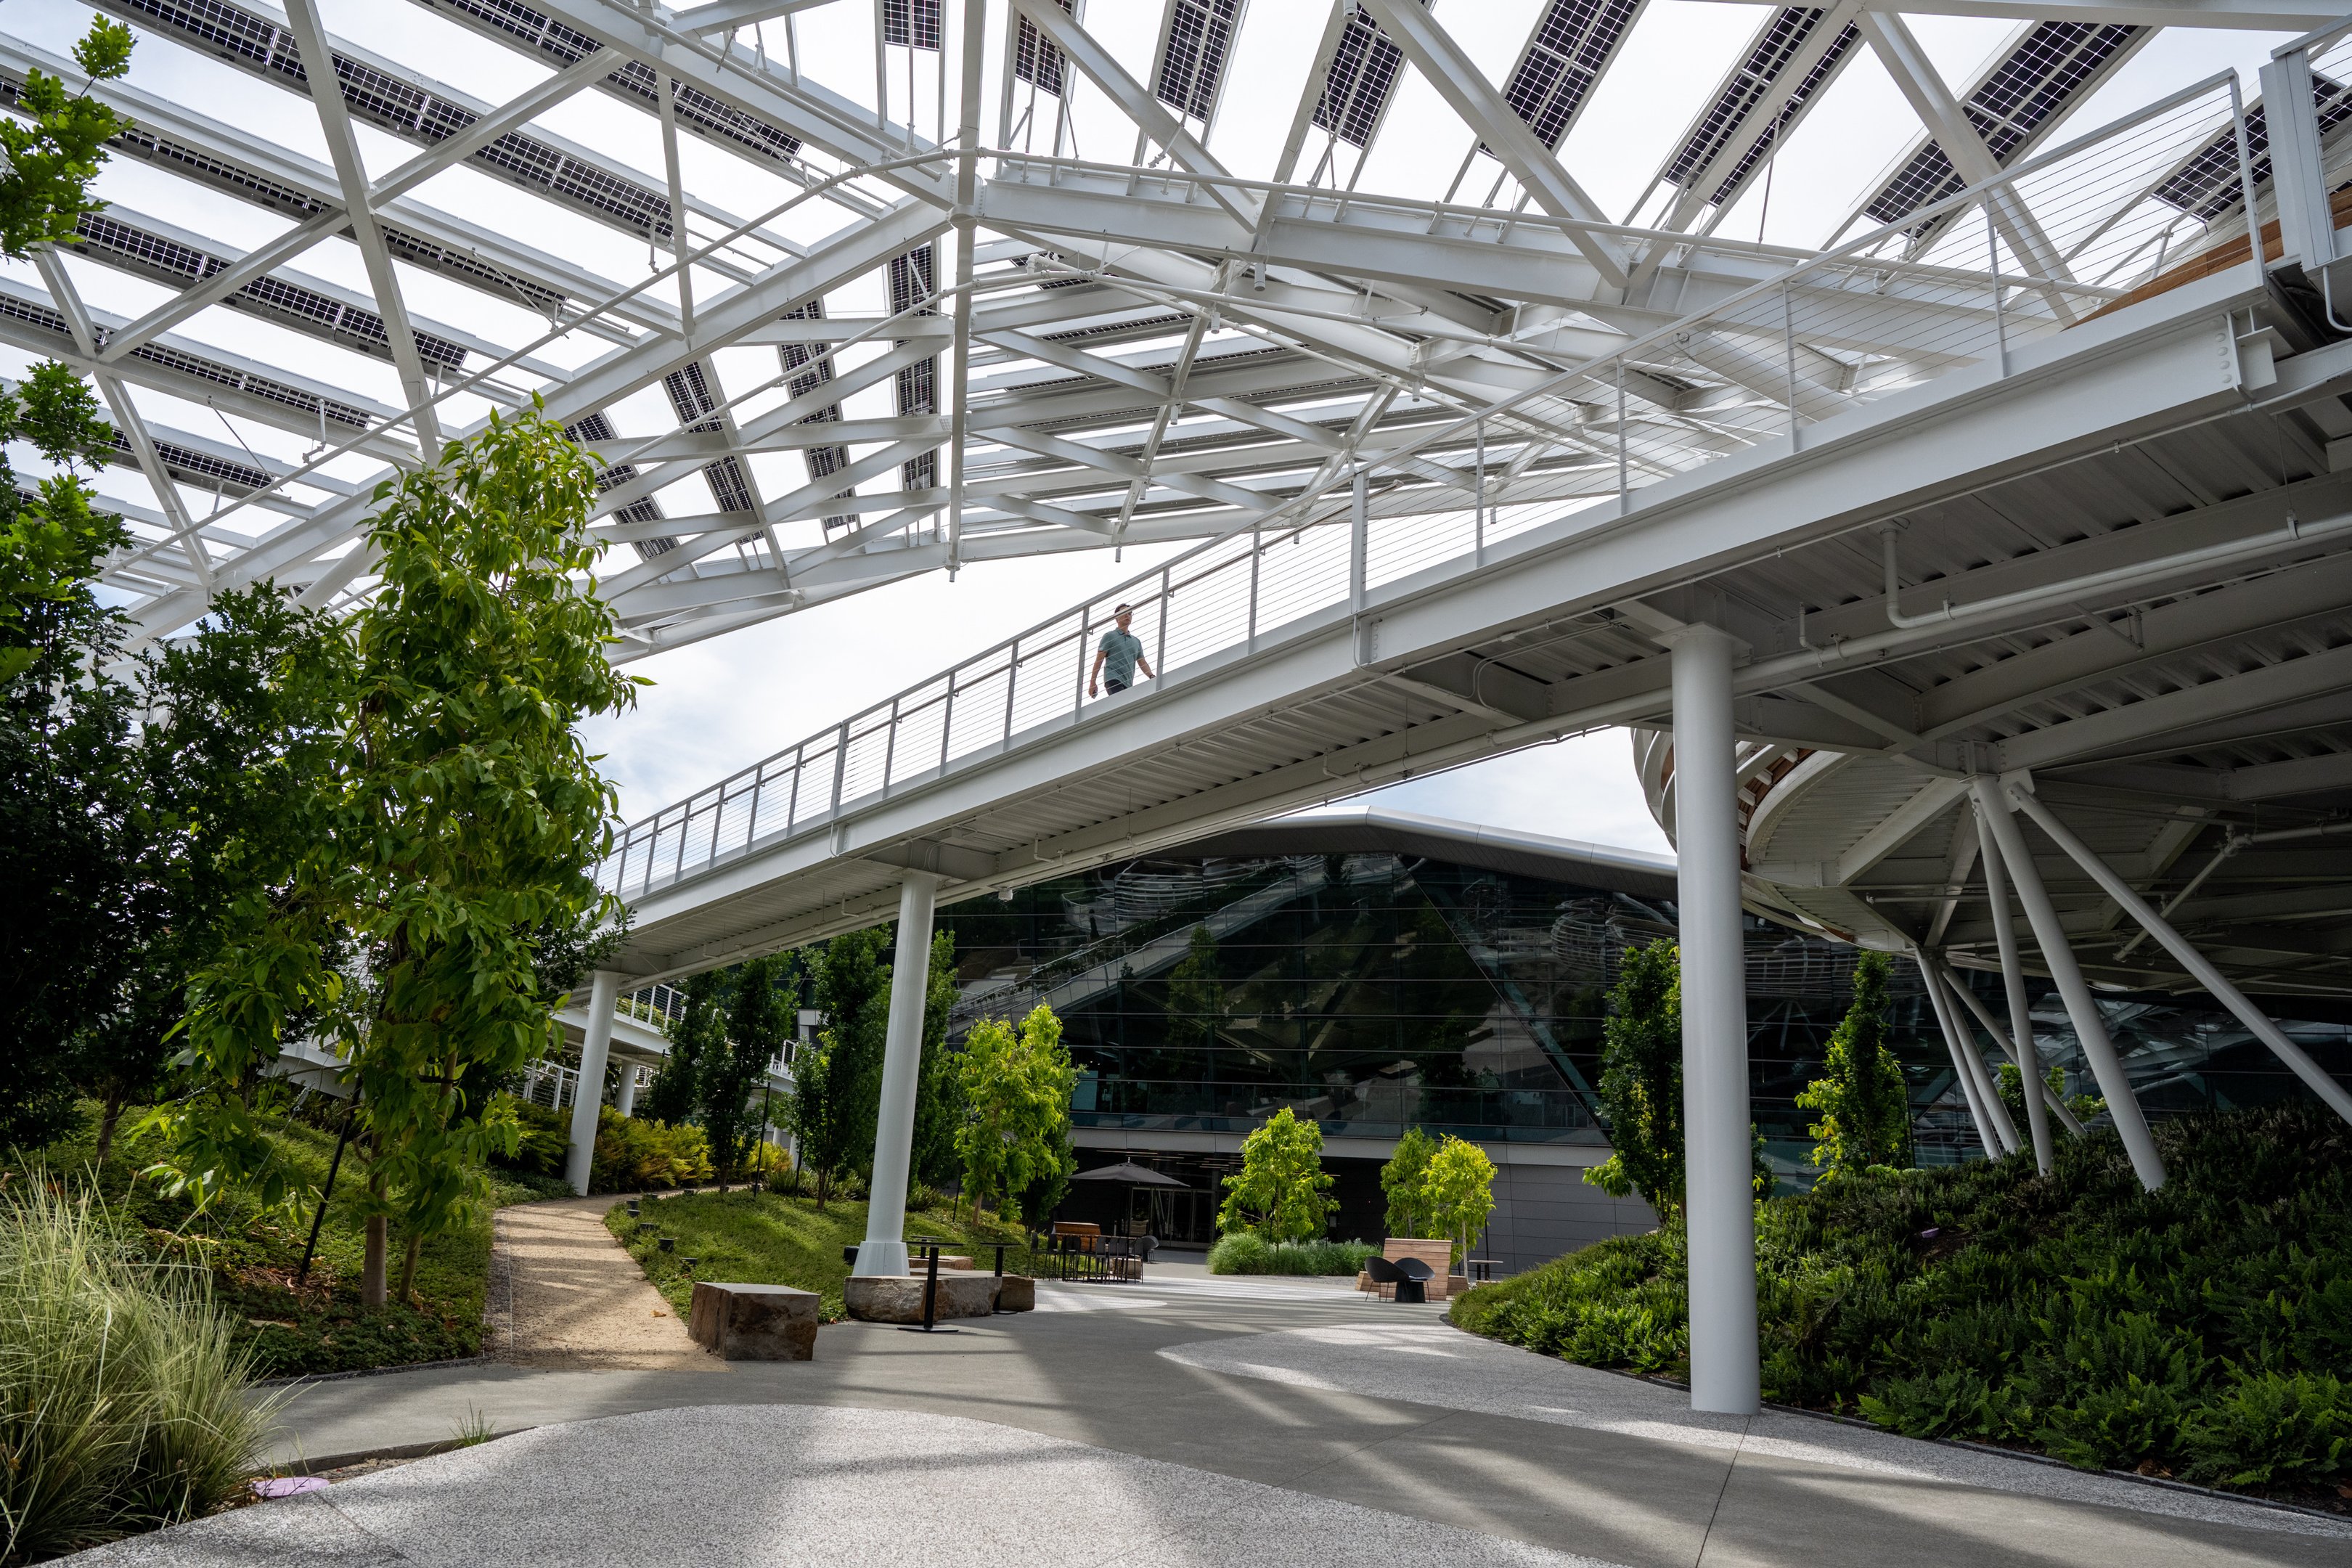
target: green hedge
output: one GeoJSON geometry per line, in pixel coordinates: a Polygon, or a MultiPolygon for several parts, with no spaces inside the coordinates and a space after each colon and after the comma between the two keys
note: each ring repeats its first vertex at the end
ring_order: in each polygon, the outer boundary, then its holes
{"type": "Polygon", "coordinates": [[[1208,1268],[1211,1274],[1316,1276],[1353,1276],[1363,1268],[1365,1260],[1380,1249],[1360,1241],[1324,1241],[1273,1244],[1253,1232],[1234,1232],[1220,1237],[1208,1253],[1208,1268]]]}
{"type": "MultiPolygon", "coordinates": [[[[2160,1122],[2154,1130],[2169,1177],[2157,1194],[2143,1193],[2115,1135],[2062,1141],[2053,1176],[2041,1178],[2028,1155],[1951,1168],[1850,1177],[1758,1205],[1758,1275],[1765,1397],[1856,1414],[1901,1433],[2030,1447],[2086,1468],[2133,1468],[2217,1487],[2329,1496],[2352,1479],[2352,1129],[2318,1105],[2297,1104],[2160,1122]]],[[[1512,1279],[1469,1291],[1452,1310],[1460,1327],[1590,1364],[1678,1374],[1686,1371],[1685,1253],[1678,1229],[1603,1242],[1512,1279]]]]}

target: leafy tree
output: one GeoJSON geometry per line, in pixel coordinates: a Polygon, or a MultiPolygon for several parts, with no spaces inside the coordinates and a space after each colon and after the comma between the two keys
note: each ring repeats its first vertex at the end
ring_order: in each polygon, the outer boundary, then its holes
{"type": "Polygon", "coordinates": [[[960,991],[956,981],[952,934],[943,931],[934,934],[928,970],[921,1059],[914,1121],[910,1167],[914,1180],[938,1188],[955,1179],[961,1167],[954,1136],[965,1115],[959,1060],[949,1046],[948,1032],[960,991]]]}
{"type": "Polygon", "coordinates": [[[1220,1210],[1219,1226],[1223,1231],[1250,1230],[1275,1241],[1306,1241],[1322,1236],[1333,1204],[1326,1195],[1334,1180],[1321,1170],[1322,1131],[1314,1121],[1299,1121],[1286,1106],[1244,1139],[1242,1171],[1223,1180],[1228,1193],[1220,1210]]]}
{"type": "Polygon", "coordinates": [[[1471,1242],[1484,1231],[1496,1205],[1491,1189],[1496,1169],[1489,1156],[1477,1145],[1448,1134],[1428,1162],[1422,1184],[1431,1221],[1430,1235],[1452,1237],[1454,1244],[1454,1261],[1465,1260],[1471,1242]]]}
{"type": "Polygon", "coordinates": [[[887,972],[880,958],[890,939],[886,930],[875,929],[837,936],[817,951],[813,966],[813,1003],[826,1017],[814,1043],[797,1053],[789,1124],[798,1142],[802,1167],[816,1174],[818,1207],[823,1208],[836,1177],[870,1160],[878,1106],[879,1075],[887,1027],[887,972]]]}
{"type": "Polygon", "coordinates": [[[1408,1131],[1399,1141],[1394,1152],[1381,1172],[1381,1183],[1387,1198],[1385,1226],[1387,1235],[1398,1237],[1421,1237],[1432,1236],[1430,1203],[1424,1183],[1431,1159],[1437,1152],[1439,1144],[1417,1126],[1408,1131]]]}
{"type": "MultiPolygon", "coordinates": [[[[1076,1075],[1062,1040],[1060,1022],[1050,1008],[1040,1003],[1016,1030],[1005,1020],[983,1020],[970,1030],[961,1059],[960,1079],[968,1113],[955,1138],[963,1164],[965,1191],[978,1209],[992,1199],[1003,1205],[1019,1202],[1039,1182],[1066,1181],[1074,1163],[1068,1147],[1069,1106],[1076,1075]]],[[[1050,1208],[1024,1203],[1024,1214],[1033,1216],[1050,1208]]]]}
{"type": "Polygon", "coordinates": [[[698,1121],[703,1109],[703,1073],[726,1047],[727,976],[723,971],[706,971],[689,977],[681,988],[685,1010],[669,1026],[669,1047],[664,1064],[635,1103],[635,1116],[677,1127],[698,1121]]]}
{"type": "Polygon", "coordinates": [[[1863,952],[1855,967],[1851,1006],[1826,1047],[1822,1075],[1812,1079],[1796,1097],[1798,1106],[1819,1112],[1819,1119],[1807,1131],[1818,1141],[1811,1156],[1826,1177],[1856,1173],[1872,1166],[1908,1164],[1910,1137],[1908,1094],[1899,1064],[1887,1044],[1892,959],[1884,952],[1863,952]]]}
{"type": "MultiPolygon", "coordinates": [[[[15,107],[23,119],[0,120],[0,153],[5,153],[7,168],[0,175],[0,254],[21,261],[38,245],[73,243],[79,217],[107,205],[89,196],[89,185],[106,157],[106,143],[129,127],[129,121],[84,92],[69,97],[64,80],[32,68],[15,107]]],[[[128,71],[134,38],[128,26],[95,17],[89,32],[74,47],[74,58],[90,83],[122,77],[128,71]]]]}
{"type": "Polygon", "coordinates": [[[1584,1180],[1620,1198],[1637,1193],[1662,1215],[1680,1210],[1684,1196],[1684,1152],[1679,955],[1675,943],[1662,940],[1626,952],[1618,982],[1610,994],[1610,1013],[1604,1026],[1599,1100],[1614,1150],[1610,1159],[1586,1171],[1584,1180]]]}
{"type": "Polygon", "coordinates": [[[361,1098],[368,1225],[363,1300],[382,1301],[388,1223],[397,1217],[409,1240],[400,1289],[405,1297],[422,1237],[446,1228],[487,1197],[486,1156],[513,1150],[515,1130],[477,1089],[513,1072],[556,1040],[552,1015],[563,997],[544,984],[536,963],[546,930],[593,930],[615,912],[591,873],[608,847],[617,802],[578,738],[578,721],[628,706],[636,683],[611,669],[612,612],[573,581],[600,553],[586,530],[596,470],[560,428],[533,410],[444,447],[439,464],[381,485],[368,538],[382,585],[341,628],[339,765],[310,796],[281,801],[310,847],[287,886],[270,897],[243,900],[233,941],[192,984],[185,1053],[194,1090],[158,1115],[173,1132],[172,1166],[202,1200],[226,1180],[251,1185],[265,1203],[288,1202],[294,1185],[254,1123],[247,1098],[296,1013],[316,1010],[319,1034],[347,1058],[361,1098]],[[353,944],[349,961],[333,963],[343,932],[353,944]]]}
{"type": "MultiPolygon", "coordinates": [[[[2061,1097],[2079,1122],[2087,1123],[2106,1110],[2105,1099],[2086,1092],[2066,1097],[2063,1067],[2053,1064],[2045,1072],[2045,1080],[2052,1092],[2061,1097]]],[[[1999,1067],[1997,1092],[2021,1125],[2027,1114],[2022,1089],[2023,1075],[2015,1064],[2004,1061],[1999,1067]]]]}
{"type": "Polygon", "coordinates": [[[789,954],[754,958],[736,971],[733,1005],[722,1048],[709,1055],[703,1079],[703,1116],[715,1162],[723,1172],[740,1169],[746,1162],[755,1131],[754,1091],[764,1082],[768,1063],[779,1055],[793,1033],[799,990],[793,962],[789,954]]]}
{"type": "Polygon", "coordinates": [[[1074,1144],[1071,1139],[1066,1100],[1065,1111],[1054,1134],[1047,1140],[1036,1174],[1013,1201],[1023,1225],[1032,1230],[1044,1231],[1055,1211],[1066,1197],[1077,1168],[1074,1144]]]}
{"type": "Polygon", "coordinates": [[[1204,924],[1193,927],[1185,957],[1171,969],[1168,984],[1168,1037],[1171,1048],[1208,1048],[1215,1046],[1224,1013],[1223,989],[1220,979],[1218,944],[1209,928],[1204,924]]]}

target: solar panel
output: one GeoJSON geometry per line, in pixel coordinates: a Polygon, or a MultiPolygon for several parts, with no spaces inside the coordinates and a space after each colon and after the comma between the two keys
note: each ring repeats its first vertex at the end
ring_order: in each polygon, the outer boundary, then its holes
{"type": "MultiPolygon", "coordinates": [[[[2147,33],[2142,26],[2045,22],[2034,27],[1984,79],[1960,107],[1999,165],[2004,166],[2127,46],[2147,33]]],[[[1931,141],[1914,154],[1863,211],[1882,225],[1958,193],[1966,185],[1943,148],[1931,141]]]]}
{"type": "Polygon", "coordinates": [[[1503,91],[1507,102],[1549,148],[1556,151],[1589,93],[1638,11],[1642,0],[1557,0],[1546,10],[1503,91]]]}
{"type": "MultiPolygon", "coordinates": [[[[564,427],[566,436],[576,443],[614,441],[616,434],[607,416],[600,411],[564,427]]],[[[638,523],[660,520],[664,515],[653,498],[642,498],[616,510],[610,517],[619,522],[638,523]]],[[[630,463],[614,463],[599,468],[596,487],[601,492],[635,480],[639,470],[630,463]]],[[[634,546],[641,561],[676,550],[679,542],[676,538],[665,537],[635,542],[634,546]]]]}
{"type": "MultiPolygon", "coordinates": [[[[1025,14],[1018,18],[1013,67],[1016,79],[1032,83],[1038,90],[1058,97],[1063,93],[1065,60],[1060,50],[1045,39],[1025,14]]],[[[1055,0],[1064,13],[1075,16],[1075,0],[1055,0]]]]}
{"type": "MultiPolygon", "coordinates": [[[[2208,223],[2243,205],[2235,129],[2227,126],[2152,190],[2155,198],[2208,223]]],[[[2352,118],[2352,95],[2342,83],[2313,72],[2314,98],[2318,128],[2323,136],[2352,118]]],[[[2273,177],[2265,107],[2258,102],[2246,110],[2244,123],[2252,176],[2258,189],[2273,177]]]]}
{"type": "MultiPolygon", "coordinates": [[[[779,345],[780,361],[787,375],[787,395],[795,400],[808,395],[834,380],[835,369],[831,357],[819,357],[828,345],[789,342],[779,345]]],[[[811,481],[824,479],[848,466],[850,458],[845,447],[825,446],[804,448],[803,455],[811,481]]],[[[783,313],[786,320],[824,320],[824,300],[818,296],[783,313]]],[[[801,419],[800,424],[812,425],[838,422],[842,416],[839,404],[830,405],[801,419]]],[[[827,530],[852,526],[857,521],[854,514],[825,517],[824,523],[827,530]]],[[[855,494],[854,488],[839,493],[845,496],[855,494]]]]}
{"type": "MultiPolygon", "coordinates": [[[[665,390],[682,427],[692,433],[712,433],[723,430],[724,421],[713,414],[719,405],[709,387],[702,362],[691,361],[664,377],[665,390]]],[[[757,510],[753,495],[737,459],[729,455],[701,469],[718,510],[724,512],[748,512],[757,510]]]]}
{"type": "Polygon", "coordinates": [[[941,0],[882,0],[883,39],[886,44],[938,51],[942,47],[941,0]]]}
{"type": "MultiPolygon", "coordinates": [[[[1748,129],[1748,121],[1780,88],[1781,75],[1806,47],[1827,11],[1810,7],[1786,7],[1776,13],[1666,166],[1664,178],[1685,187],[1748,129]]],[[[1736,193],[1755,165],[1769,153],[1781,133],[1834,73],[1860,35],[1857,26],[1848,24],[1832,39],[1788,96],[1783,108],[1756,134],[1708,195],[1708,202],[1719,205],[1736,193]]]]}
{"type": "MultiPolygon", "coordinates": [[[[211,479],[225,489],[232,488],[250,491],[270,483],[273,476],[249,464],[226,459],[189,447],[151,437],[151,444],[166,468],[176,478],[196,485],[211,479]]],[[[119,429],[112,433],[111,447],[117,461],[136,464],[129,440],[119,429]]]]}
{"type": "MultiPolygon", "coordinates": [[[[1402,49],[1380,29],[1376,21],[1358,5],[1349,11],[1326,76],[1311,121],[1342,142],[1361,149],[1367,147],[1392,93],[1402,62],[1402,49]]],[[[1425,9],[1430,0],[1421,0],[1425,9]]]]}
{"type": "Polygon", "coordinates": [[[1187,117],[1204,120],[1211,116],[1225,67],[1233,32],[1239,20],[1242,0],[1172,0],[1154,89],[1155,98],[1187,117]]]}
{"type": "MultiPolygon", "coordinates": [[[[929,299],[933,289],[935,248],[928,243],[892,258],[887,268],[891,310],[895,314],[916,309],[919,314],[933,314],[929,305],[919,303],[929,299]]],[[[896,408],[900,416],[926,416],[937,412],[935,356],[898,371],[895,379],[896,408]]],[[[927,453],[902,465],[902,485],[908,489],[929,489],[936,485],[936,454],[927,453]]]]}

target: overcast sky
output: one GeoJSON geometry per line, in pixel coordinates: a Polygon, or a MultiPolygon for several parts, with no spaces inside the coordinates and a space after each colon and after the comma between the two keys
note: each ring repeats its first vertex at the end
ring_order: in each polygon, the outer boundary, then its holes
{"type": "MultiPolygon", "coordinates": [[[[899,584],[633,665],[653,681],[632,713],[590,726],[632,816],[657,808],[1171,554],[1134,550],[983,565],[899,584]]],[[[1652,0],[1560,152],[1565,166],[1607,212],[1629,215],[1651,187],[1656,169],[1769,12],[1758,5],[1652,0]]],[[[1861,48],[1718,232],[1796,246],[1820,243],[1915,141],[1918,124],[1875,58],[1861,48]]],[[[1574,740],[1396,787],[1373,798],[1407,809],[1634,847],[1665,848],[1633,785],[1627,736],[1622,731],[1574,740]]],[[[1328,10],[1317,0],[1254,0],[1245,9],[1210,149],[1235,174],[1268,177],[1301,96],[1328,10]]],[[[320,0],[329,31],[488,100],[502,100],[547,79],[548,68],[425,7],[385,0],[320,0]]],[[[212,58],[143,35],[131,81],[323,162],[326,150],[307,101],[212,58]]],[[[435,175],[418,198],[625,280],[645,277],[644,247],[462,166],[435,175]]],[[[1454,189],[1475,137],[1410,70],[1358,180],[1361,190],[1429,198],[1454,189]]],[[[2249,93],[2273,37],[2173,30],[2143,47],[2068,123],[2071,136],[2221,68],[2238,69],[2249,93]]],[[[118,159],[101,174],[100,193],[129,208],[243,247],[260,245],[287,226],[274,216],[208,195],[133,159],[118,159]]],[[[185,324],[182,336],[296,368],[391,404],[399,400],[391,367],[217,308],[185,324]]],[[[874,101],[873,6],[840,0],[803,13],[795,23],[801,68],[844,97],[874,101]]],[[[655,119],[592,90],[557,106],[538,123],[644,170],[657,185],[663,163],[655,119]]],[[[1545,0],[1434,0],[1434,10],[1494,79],[1507,76],[1545,0]]],[[[537,316],[404,267],[398,269],[412,311],[503,342],[523,342],[545,326],[537,316]]],[[[746,216],[781,200],[782,183],[688,137],[678,150],[690,192],[746,216]]],[[[1920,16],[1910,26],[1946,79],[1962,86],[2019,29],[2005,22],[1920,16]]],[[[150,419],[297,460],[311,438],[142,392],[150,419]]],[[[1138,77],[1147,76],[1163,7],[1155,0],[1093,0],[1087,27],[1138,77]]],[[[0,9],[0,29],[61,54],[88,26],[89,11],[66,0],[14,0],[0,9]]],[[[1072,110],[1082,156],[1124,163],[1133,151],[1133,130],[1100,93],[1080,87],[1072,110]]],[[[78,259],[69,268],[92,305],[134,318],[167,297],[158,286],[78,259]]],[[[299,268],[356,289],[367,287],[357,250],[337,239],[304,254],[299,268]]],[[[656,387],[614,410],[623,434],[649,434],[675,424],[656,387]]],[[[361,152],[376,177],[414,155],[415,148],[362,124],[361,152]]],[[[796,454],[756,456],[753,472],[771,496],[803,481],[796,454]]],[[[809,241],[847,220],[812,203],[780,226],[809,241]]],[[[871,278],[828,300],[835,314],[877,307],[880,285],[871,278]]],[[[1000,47],[991,41],[982,133],[994,137],[1000,47]]],[[[916,84],[919,131],[936,134],[929,58],[916,84]]],[[[1476,160],[1456,199],[1484,201],[1495,165],[1476,160]]],[[[147,500],[135,472],[116,468],[103,481],[127,500],[147,500]]],[[[591,341],[551,347],[549,359],[572,363],[606,346],[591,341]]],[[[735,350],[716,356],[722,380],[735,364],[773,351],[735,350]]],[[[671,510],[708,510],[691,478],[671,510]]],[[[375,466],[354,458],[333,472],[372,482],[375,466]]],[[[785,54],[782,23],[763,29],[770,56],[785,54]]],[[[0,273],[38,285],[28,264],[0,262],[0,273]]],[[[0,371],[21,375],[24,356],[0,350],[0,371]]],[[[995,37],[1008,12],[989,7],[995,37]]]]}

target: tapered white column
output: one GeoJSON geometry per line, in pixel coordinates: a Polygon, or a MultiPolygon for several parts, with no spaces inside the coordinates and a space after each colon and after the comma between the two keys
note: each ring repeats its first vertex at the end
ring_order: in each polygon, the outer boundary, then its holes
{"type": "Polygon", "coordinates": [[[2189,973],[2288,1066],[2313,1091],[2347,1121],[2352,1121],[2352,1095],[2296,1046],[2231,982],[2038,800],[2021,790],[2012,793],[2021,808],[2120,906],[2148,931],[2189,973]]]}
{"type": "Polygon", "coordinates": [[[921,1051],[937,877],[928,872],[909,871],[903,881],[891,985],[866,1235],[857,1252],[855,1272],[861,1276],[907,1274],[908,1256],[903,1232],[921,1051]]]}
{"type": "Polygon", "coordinates": [[[2165,1180],[2164,1167],[2122,1065],[2063,931],[2063,925],[2025,844],[2021,831],[1990,776],[1979,775],[1971,786],[2024,911],[2134,1169],[2146,1189],[2154,1192],[2165,1180]]]}
{"type": "Polygon", "coordinates": [[[2053,1147],[2042,1095],[2047,1092],[2034,1039],[2013,921],[2010,915],[2005,870],[1997,845],[1984,825],[1980,806],[1971,804],[1978,816],[1979,860],[1984,868],[1989,910],[1995,931],[2001,963],[2011,1043],[2008,1049],[2023,1079],[2022,1093],[2038,1171],[2046,1176],[2053,1169],[2053,1147]]]}
{"type": "Polygon", "coordinates": [[[577,1194],[587,1194],[593,1147],[603,1100],[603,1086],[622,975],[615,972],[601,970],[593,972],[580,1065],[580,1079],[572,1110],[566,1168],[567,1180],[577,1194]]]}
{"type": "Polygon", "coordinates": [[[1746,1415],[1759,1409],[1759,1369],[1755,1279],[1751,1126],[1731,675],[1738,642],[1717,627],[1692,625],[1670,635],[1681,976],[1692,1407],[1746,1415]]]}
{"type": "Polygon", "coordinates": [[[637,1066],[633,1063],[624,1063],[619,1072],[614,1105],[622,1116],[633,1115],[635,1099],[637,1089],[637,1066]]]}
{"type": "Polygon", "coordinates": [[[1972,1034],[1964,1024],[1934,960],[1922,954],[1916,957],[1927,993],[1972,1113],[1980,1142],[1990,1158],[2000,1159],[2018,1148],[2014,1128],[1974,1045],[1972,1034]]]}

